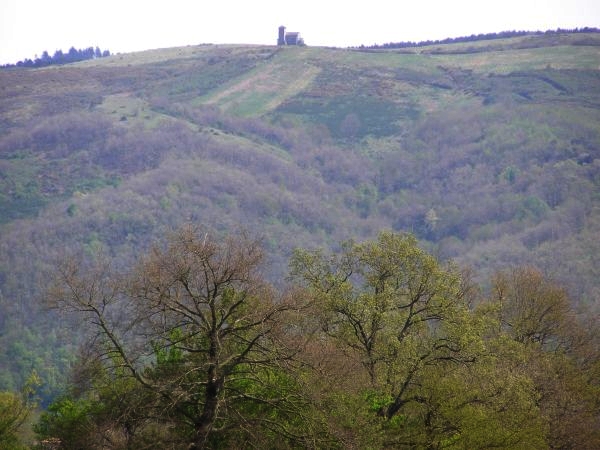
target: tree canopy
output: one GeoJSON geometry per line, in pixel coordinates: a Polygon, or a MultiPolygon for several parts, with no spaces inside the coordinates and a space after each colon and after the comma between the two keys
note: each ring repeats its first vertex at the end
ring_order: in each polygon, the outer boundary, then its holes
{"type": "Polygon", "coordinates": [[[129,270],[115,272],[103,257],[85,261],[68,258],[58,268],[56,283],[47,291],[50,304],[75,314],[91,327],[90,339],[73,372],[70,390],[47,409],[36,427],[40,442],[58,443],[60,449],[91,448],[380,448],[467,449],[492,447],[509,449],[590,448],[600,442],[597,371],[600,367],[598,329],[587,329],[568,304],[565,291],[531,267],[496,274],[489,296],[482,295],[454,265],[442,265],[409,234],[383,231],[375,241],[343,243],[338,253],[298,249],[290,262],[290,286],[276,288],[263,280],[260,269],[264,255],[259,242],[245,235],[217,236],[201,228],[187,226],[170,235],[164,245],[155,245],[129,270]]]}

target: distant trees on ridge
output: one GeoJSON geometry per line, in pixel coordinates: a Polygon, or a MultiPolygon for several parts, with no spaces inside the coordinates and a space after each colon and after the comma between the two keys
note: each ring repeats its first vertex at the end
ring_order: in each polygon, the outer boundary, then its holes
{"type": "Polygon", "coordinates": [[[393,42],[382,44],[376,44],[368,46],[362,45],[357,48],[363,49],[383,49],[404,48],[419,47],[433,45],[472,42],[484,40],[501,39],[530,35],[544,35],[566,33],[599,33],[600,29],[593,27],[583,27],[585,28],[565,29],[559,28],[555,30],[539,31],[506,31],[491,33],[471,34],[473,35],[453,38],[447,38],[440,40],[429,40],[417,42],[406,41],[404,42],[393,42]]]}
{"type": "Polygon", "coordinates": [[[16,67],[42,67],[50,65],[57,65],[71,63],[86,60],[110,56],[110,51],[106,50],[102,51],[98,46],[94,47],[89,47],[85,49],[76,49],[72,47],[66,53],[61,50],[56,50],[52,57],[45,49],[40,57],[36,56],[34,60],[27,58],[14,64],[7,64],[2,66],[3,68],[16,67]]]}

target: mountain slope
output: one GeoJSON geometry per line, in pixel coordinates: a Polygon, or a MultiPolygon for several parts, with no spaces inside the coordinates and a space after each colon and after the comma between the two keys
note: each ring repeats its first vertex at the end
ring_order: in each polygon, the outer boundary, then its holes
{"type": "Polygon", "coordinates": [[[169,230],[189,221],[207,224],[220,233],[241,226],[263,236],[271,261],[270,278],[279,282],[285,278],[287,259],[293,247],[336,246],[341,240],[371,238],[382,228],[410,231],[441,258],[472,266],[482,281],[497,268],[523,264],[535,264],[566,285],[576,302],[596,307],[600,293],[600,36],[578,33],[393,50],[259,47],[205,45],[113,56],[65,66],[0,71],[0,342],[5,350],[0,357],[0,367],[7,369],[0,386],[16,387],[27,367],[47,367],[65,355],[24,350],[24,330],[31,330],[31,346],[52,346],[65,337],[57,334],[53,316],[40,306],[42,288],[55,260],[68,253],[105,251],[119,264],[125,264],[169,230]],[[13,361],[26,361],[16,368],[13,361]]]}

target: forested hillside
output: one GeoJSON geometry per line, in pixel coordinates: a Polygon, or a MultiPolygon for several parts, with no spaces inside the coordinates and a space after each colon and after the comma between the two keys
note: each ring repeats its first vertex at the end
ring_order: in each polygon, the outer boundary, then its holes
{"type": "Polygon", "coordinates": [[[261,238],[266,256],[265,278],[280,289],[288,283],[290,259],[295,248],[341,250],[341,241],[375,239],[381,230],[410,233],[442,264],[451,260],[462,270],[469,269],[487,299],[496,272],[530,265],[565,288],[574,311],[599,312],[600,304],[600,35],[596,33],[553,34],[397,49],[343,49],[204,45],[117,55],[60,66],[0,69],[0,391],[19,391],[35,372],[42,381],[37,393],[44,408],[60,393],[87,327],[72,327],[72,318],[49,308],[44,300],[61,261],[74,255],[87,259],[108,258],[117,270],[131,267],[160,239],[185,224],[202,224],[215,237],[241,230],[261,238]]]}

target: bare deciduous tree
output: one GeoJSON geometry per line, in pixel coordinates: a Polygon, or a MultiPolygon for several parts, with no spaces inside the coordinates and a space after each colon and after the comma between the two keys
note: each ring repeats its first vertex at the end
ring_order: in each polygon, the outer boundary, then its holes
{"type": "MultiPolygon", "coordinates": [[[[255,426],[261,420],[256,411],[265,406],[273,410],[281,407],[290,414],[302,401],[288,384],[273,382],[287,372],[295,351],[286,337],[284,314],[297,308],[290,299],[278,298],[271,286],[264,282],[259,271],[263,255],[259,243],[243,235],[215,242],[208,233],[193,227],[187,227],[174,234],[165,248],[154,247],[128,275],[112,275],[107,264],[99,264],[92,270],[83,270],[82,265],[71,260],[60,266],[58,283],[50,290],[50,301],[64,309],[82,313],[95,330],[99,356],[112,371],[135,381],[136,387],[150,394],[145,414],[185,425],[189,431],[190,448],[205,448],[215,435],[236,423],[255,426]]],[[[265,419],[261,424],[289,438],[294,438],[294,432],[282,423],[271,423],[265,419]]]]}

